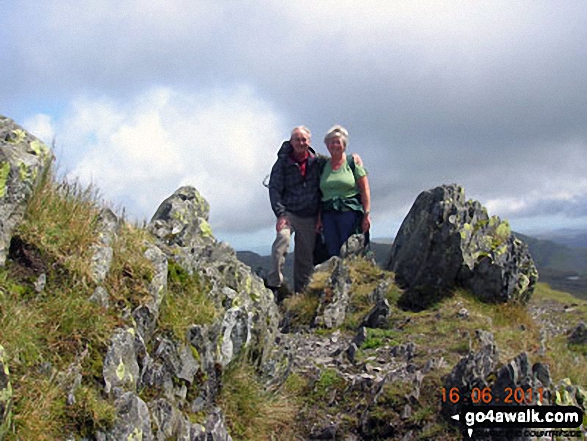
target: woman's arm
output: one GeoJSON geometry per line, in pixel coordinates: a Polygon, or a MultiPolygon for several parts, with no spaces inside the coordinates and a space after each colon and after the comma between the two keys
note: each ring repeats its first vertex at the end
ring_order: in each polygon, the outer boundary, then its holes
{"type": "Polygon", "coordinates": [[[367,176],[363,176],[356,181],[360,191],[361,195],[361,200],[364,210],[364,214],[362,224],[362,229],[363,233],[367,232],[370,228],[370,211],[371,207],[370,198],[370,189],[368,180],[367,176]]]}

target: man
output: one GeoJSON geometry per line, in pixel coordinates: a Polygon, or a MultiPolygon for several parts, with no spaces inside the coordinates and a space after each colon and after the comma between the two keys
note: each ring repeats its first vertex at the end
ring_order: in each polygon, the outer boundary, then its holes
{"type": "Polygon", "coordinates": [[[283,300],[284,286],[283,268],[292,233],[294,233],[294,292],[301,292],[307,285],[313,270],[313,253],[316,235],[316,225],[320,202],[319,183],[321,170],[324,160],[318,158],[310,146],[311,138],[311,131],[302,125],[292,129],[290,140],[284,142],[278,153],[278,158],[271,171],[269,186],[269,193],[271,206],[277,218],[276,225],[277,236],[272,246],[271,265],[267,279],[267,286],[272,289],[278,301],[283,300]]]}

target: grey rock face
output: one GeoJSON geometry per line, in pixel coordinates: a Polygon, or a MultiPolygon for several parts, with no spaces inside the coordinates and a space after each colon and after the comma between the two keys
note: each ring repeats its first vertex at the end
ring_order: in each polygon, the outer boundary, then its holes
{"type": "MultiPolygon", "coordinates": [[[[443,386],[449,395],[451,390],[456,390],[461,397],[470,397],[473,389],[477,387],[480,391],[489,386],[487,379],[492,371],[494,371],[498,361],[497,347],[494,342],[493,335],[484,331],[477,331],[477,336],[481,346],[480,350],[463,357],[446,378],[443,386]]],[[[446,419],[450,422],[450,417],[458,412],[462,403],[461,399],[455,402],[448,399],[442,403],[442,412],[446,419]]]]}
{"type": "Polygon", "coordinates": [[[182,187],[163,202],[154,215],[149,226],[150,231],[162,242],[160,248],[164,250],[168,258],[176,261],[189,272],[201,274],[212,286],[208,295],[224,310],[214,326],[220,328],[220,332],[215,332],[212,336],[218,340],[211,342],[214,351],[205,350],[201,355],[209,354],[214,359],[200,362],[206,367],[218,363],[224,366],[232,360],[246,347],[250,348],[253,355],[259,357],[259,363],[263,364],[278,334],[279,314],[271,292],[263,286],[263,282],[251,269],[238,260],[233,249],[224,243],[216,241],[208,223],[209,205],[193,187],[182,187]]]}
{"type": "Polygon", "coordinates": [[[580,322],[577,326],[571,333],[569,336],[568,341],[571,344],[576,344],[578,345],[583,344],[587,344],[587,327],[584,322],[580,322]]]}
{"type": "Polygon", "coordinates": [[[371,328],[385,328],[388,324],[389,319],[391,312],[391,308],[389,303],[385,296],[385,294],[389,287],[389,282],[384,281],[375,289],[371,296],[375,304],[372,309],[363,320],[362,325],[363,326],[371,328]]]}
{"type": "Polygon", "coordinates": [[[4,348],[0,344],[0,440],[4,439],[10,427],[12,412],[12,401],[13,397],[12,388],[9,376],[9,371],[4,348]]]}
{"type": "Polygon", "coordinates": [[[108,394],[112,393],[116,395],[123,391],[136,391],[136,386],[139,379],[140,372],[138,362],[138,357],[135,345],[136,333],[133,329],[120,329],[111,337],[111,344],[104,360],[103,369],[103,374],[105,382],[105,392],[108,394]]]}
{"type": "Polygon", "coordinates": [[[467,201],[462,186],[449,185],[422,192],[418,197],[403,222],[394,242],[387,268],[395,273],[398,284],[407,289],[401,301],[407,307],[413,309],[424,309],[445,296],[447,292],[457,286],[467,287],[483,301],[499,303],[514,301],[524,303],[528,301],[538,278],[537,270],[525,244],[513,236],[508,224],[495,216],[490,218],[485,208],[477,201],[467,201]]]}
{"type": "Polygon", "coordinates": [[[346,311],[350,298],[350,293],[351,283],[349,270],[344,264],[342,259],[338,258],[332,258],[334,263],[334,268],[326,286],[325,291],[322,296],[315,321],[316,325],[331,329],[342,325],[346,315],[346,311]]]}
{"type": "Polygon", "coordinates": [[[24,130],[12,120],[0,115],[0,266],[4,266],[8,252],[13,231],[22,220],[24,214],[26,203],[38,178],[49,164],[52,156],[48,147],[34,136],[24,130]]]}
{"type": "Polygon", "coordinates": [[[146,403],[132,392],[127,392],[118,398],[115,403],[118,415],[114,427],[109,431],[98,437],[108,441],[119,441],[123,440],[132,441],[151,441],[154,439],[151,427],[151,417],[146,403]]]}
{"type": "Polygon", "coordinates": [[[118,229],[118,220],[115,214],[110,209],[103,209],[98,217],[98,241],[93,247],[93,253],[91,261],[90,273],[93,281],[99,285],[103,283],[110,268],[113,256],[112,244],[115,235],[118,229]]]}
{"type": "Polygon", "coordinates": [[[364,234],[354,234],[345,242],[341,248],[340,257],[344,259],[344,258],[351,257],[355,256],[356,257],[365,255],[367,251],[367,246],[364,234]]]}

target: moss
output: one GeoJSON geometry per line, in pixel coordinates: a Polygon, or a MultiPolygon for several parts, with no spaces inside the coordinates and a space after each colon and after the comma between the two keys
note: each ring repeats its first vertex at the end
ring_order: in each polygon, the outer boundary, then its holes
{"type": "Polygon", "coordinates": [[[395,330],[383,329],[367,329],[367,338],[363,344],[361,345],[361,349],[366,349],[377,348],[383,346],[395,346],[401,343],[401,336],[399,332],[395,330]]]}

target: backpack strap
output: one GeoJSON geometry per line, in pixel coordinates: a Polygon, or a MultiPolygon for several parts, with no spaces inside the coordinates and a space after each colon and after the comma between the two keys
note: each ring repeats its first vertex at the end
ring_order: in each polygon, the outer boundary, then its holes
{"type": "Polygon", "coordinates": [[[356,169],[356,166],[353,155],[351,154],[349,155],[347,155],[347,163],[351,170],[356,181],[355,171],[356,169]]]}

